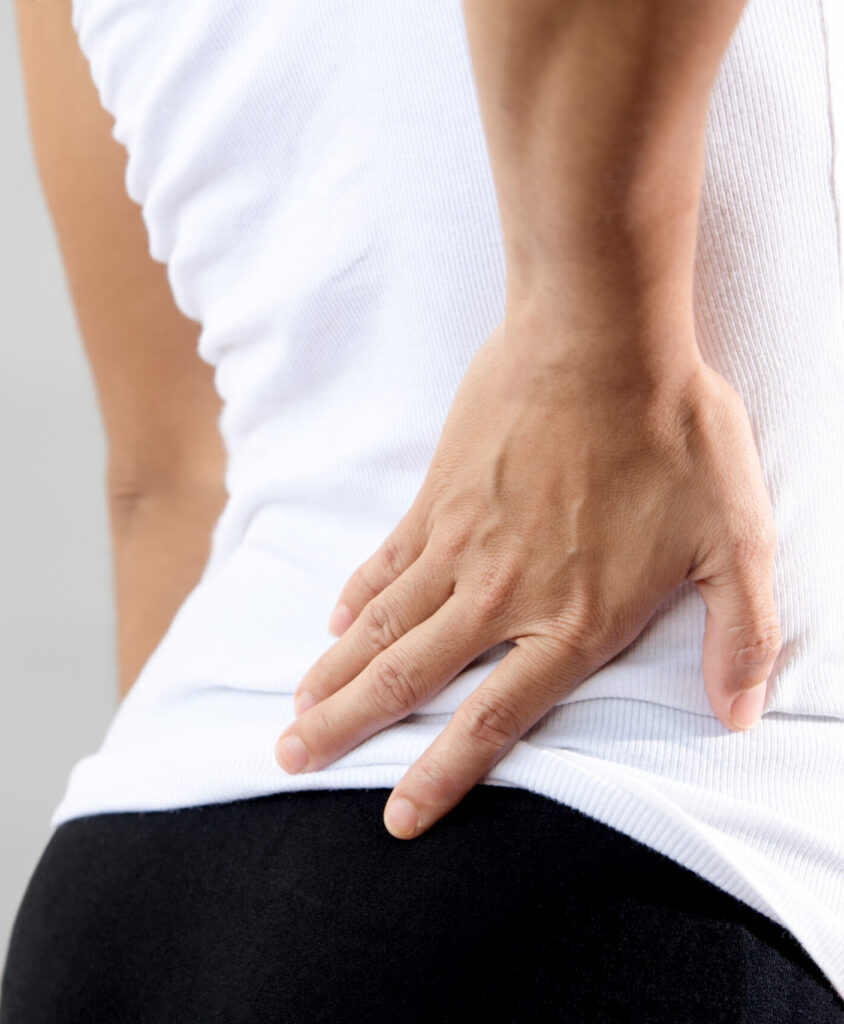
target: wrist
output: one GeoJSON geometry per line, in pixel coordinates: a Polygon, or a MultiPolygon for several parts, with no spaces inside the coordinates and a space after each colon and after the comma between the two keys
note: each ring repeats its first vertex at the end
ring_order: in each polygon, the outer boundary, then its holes
{"type": "Polygon", "coordinates": [[[509,287],[501,341],[518,365],[531,367],[538,374],[574,374],[608,386],[634,387],[638,390],[660,390],[664,384],[683,379],[699,367],[702,360],[695,335],[691,285],[686,279],[673,277],[653,282],[650,286],[633,290],[611,276],[609,281],[582,273],[558,278],[546,272],[531,278],[529,288],[522,278],[514,289],[509,287]]]}
{"type": "Polygon", "coordinates": [[[692,269],[695,254],[702,173],[703,138],[683,138],[682,156],[677,154],[678,144],[659,146],[649,139],[647,154],[630,149],[608,161],[592,165],[584,181],[582,166],[578,174],[559,172],[551,174],[524,162],[523,173],[533,183],[529,193],[512,196],[499,187],[499,207],[508,276],[523,276],[536,268],[609,268],[634,283],[692,269]]]}
{"type": "Polygon", "coordinates": [[[534,210],[525,202],[518,211],[506,206],[501,212],[507,279],[507,296],[510,303],[550,301],[559,306],[603,309],[626,316],[628,310],[663,312],[666,305],[691,304],[698,227],[700,180],[687,180],[683,187],[677,184],[678,168],[672,176],[662,164],[651,175],[608,186],[598,174],[590,188],[571,189],[562,184],[556,202],[549,197],[534,210]],[[671,191],[665,183],[673,177],[675,184],[671,191]]]}

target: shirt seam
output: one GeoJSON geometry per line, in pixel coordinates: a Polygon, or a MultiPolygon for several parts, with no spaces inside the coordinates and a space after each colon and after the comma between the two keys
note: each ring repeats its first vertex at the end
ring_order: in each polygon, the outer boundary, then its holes
{"type": "Polygon", "coordinates": [[[831,66],[831,50],[826,12],[824,8],[824,0],[816,0],[824,52],[824,70],[827,104],[827,116],[829,129],[830,147],[829,184],[835,220],[839,286],[844,289],[844,253],[842,253],[842,218],[837,186],[838,162],[840,158],[839,148],[840,142],[837,130],[834,106],[831,66]]]}

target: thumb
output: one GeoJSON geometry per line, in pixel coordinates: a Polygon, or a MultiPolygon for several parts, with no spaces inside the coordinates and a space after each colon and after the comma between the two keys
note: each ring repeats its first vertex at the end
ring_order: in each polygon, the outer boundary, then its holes
{"type": "Polygon", "coordinates": [[[720,571],[695,582],[707,606],[702,656],[703,675],[710,703],[718,719],[731,730],[748,729],[757,723],[762,714],[767,693],[767,682],[782,645],[782,638],[773,589],[773,547],[760,554],[758,545],[752,559],[733,559],[733,563],[720,571]]]}

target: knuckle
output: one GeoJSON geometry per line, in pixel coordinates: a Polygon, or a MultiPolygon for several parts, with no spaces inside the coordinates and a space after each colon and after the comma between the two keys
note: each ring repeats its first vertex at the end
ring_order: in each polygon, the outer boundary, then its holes
{"type": "Polygon", "coordinates": [[[314,706],[311,710],[314,734],[321,736],[331,736],[336,729],[337,724],[331,711],[327,709],[330,702],[322,701],[314,706]]]}
{"type": "Polygon", "coordinates": [[[502,610],[512,599],[521,575],[521,568],[514,560],[498,559],[486,564],[480,572],[474,584],[474,601],[476,610],[484,616],[495,616],[500,614],[502,610]]]}
{"type": "Polygon", "coordinates": [[[631,626],[629,619],[618,614],[601,615],[598,623],[594,624],[585,640],[588,645],[588,651],[595,653],[616,653],[626,647],[635,638],[636,632],[631,626]]]}
{"type": "Polygon", "coordinates": [[[462,720],[465,731],[471,741],[498,749],[511,745],[521,734],[518,718],[511,708],[499,698],[495,702],[477,697],[467,704],[462,720]]]}
{"type": "Polygon", "coordinates": [[[379,556],[380,566],[385,574],[391,577],[396,577],[405,569],[405,561],[403,553],[395,537],[389,536],[382,544],[379,550],[379,556]]]}
{"type": "Polygon", "coordinates": [[[365,639],[370,647],[381,649],[388,647],[395,643],[403,633],[394,612],[382,601],[373,602],[367,606],[363,618],[363,629],[365,639]]]}
{"type": "Polygon", "coordinates": [[[377,660],[372,664],[373,678],[372,696],[375,703],[381,712],[391,718],[402,717],[418,704],[418,693],[411,674],[399,665],[394,658],[389,660],[377,660]]]}
{"type": "Polygon", "coordinates": [[[467,538],[461,530],[453,529],[437,532],[435,537],[434,548],[438,560],[445,568],[453,568],[458,562],[467,545],[467,538]]]}
{"type": "Polygon", "coordinates": [[[566,613],[566,621],[570,634],[585,646],[589,645],[593,638],[602,633],[609,625],[609,618],[602,613],[596,601],[590,596],[584,596],[572,602],[566,613]]]}
{"type": "Polygon", "coordinates": [[[430,755],[422,755],[415,764],[413,770],[415,778],[415,783],[420,783],[425,792],[427,801],[433,804],[443,803],[449,800],[455,787],[454,781],[445,768],[441,765],[430,755]]]}
{"type": "Polygon", "coordinates": [[[368,602],[379,593],[380,589],[376,583],[374,568],[371,563],[366,563],[357,569],[350,579],[349,584],[349,588],[357,591],[364,596],[368,602]]]}
{"type": "Polygon", "coordinates": [[[779,625],[774,619],[743,628],[738,632],[734,656],[735,663],[742,668],[753,668],[761,666],[773,660],[781,649],[783,640],[779,625]]]}
{"type": "Polygon", "coordinates": [[[602,645],[604,639],[614,628],[614,619],[608,614],[603,614],[594,595],[584,594],[570,600],[557,617],[557,632],[561,634],[567,644],[583,651],[602,645]]]}

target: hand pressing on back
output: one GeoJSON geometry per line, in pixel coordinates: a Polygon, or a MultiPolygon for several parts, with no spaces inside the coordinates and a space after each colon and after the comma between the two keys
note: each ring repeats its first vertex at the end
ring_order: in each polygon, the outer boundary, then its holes
{"type": "Polygon", "coordinates": [[[410,509],[376,552],[354,572],[341,593],[334,621],[343,635],[308,671],[296,691],[298,717],[276,745],[280,765],[288,771],[313,771],[327,766],[375,732],[417,710],[479,654],[506,640],[516,645],[455,712],[448,725],[395,787],[385,810],[385,824],[398,837],[418,836],[458,803],[544,714],[639,635],[659,605],[683,582],[693,579],[707,607],[701,659],[706,690],[714,714],[730,730],[754,725],[763,708],[767,680],[782,643],[773,593],[774,520],[747,413],[737,392],[698,357],[679,357],[656,377],[589,366],[589,359],[530,359],[516,335],[536,328],[503,322],[479,348],[459,387],[423,484],[410,509]]]}
{"type": "Polygon", "coordinates": [[[344,634],[309,670],[297,688],[299,718],[280,736],[277,759],[287,771],[318,771],[382,728],[417,710],[477,656],[505,640],[515,645],[454,713],[449,724],[393,789],[385,809],[385,825],[398,837],[418,836],[451,809],[546,712],[637,637],[660,604],[683,582],[693,579],[707,606],[701,663],[712,712],[729,729],[756,722],[781,640],[773,593],[775,525],[748,417],[739,394],[700,357],[694,330],[694,265],[709,93],[745,0],[680,5],[672,0],[572,3],[555,0],[464,0],[466,26],[500,216],[507,272],[504,321],[480,347],[460,383],[422,487],[405,517],[345,585],[333,624],[344,634]]]}

